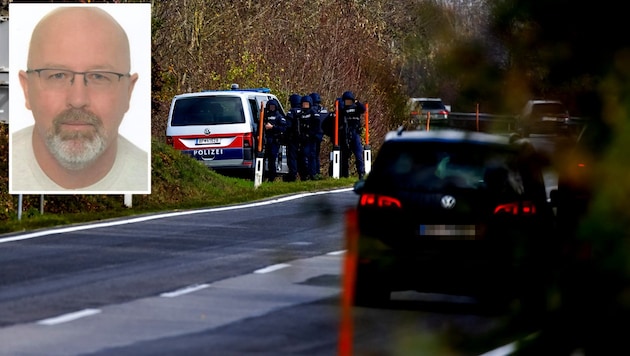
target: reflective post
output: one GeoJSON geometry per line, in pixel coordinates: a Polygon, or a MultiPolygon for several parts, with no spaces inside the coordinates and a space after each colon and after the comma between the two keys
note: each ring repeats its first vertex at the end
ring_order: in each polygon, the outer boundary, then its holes
{"type": "Polygon", "coordinates": [[[366,176],[371,170],[371,147],[369,143],[369,103],[366,102],[365,106],[366,110],[365,115],[365,143],[363,153],[365,172],[366,176]]]}
{"type": "Polygon", "coordinates": [[[22,216],[23,204],[23,196],[24,195],[20,194],[18,196],[18,213],[17,217],[18,221],[20,221],[22,216]]]}
{"type": "Polygon", "coordinates": [[[339,102],[337,99],[335,102],[335,111],[334,134],[334,144],[330,159],[332,166],[332,177],[336,179],[340,179],[340,150],[338,133],[339,129],[338,125],[339,123],[339,102]]]}
{"type": "Polygon", "coordinates": [[[132,194],[125,194],[124,197],[124,204],[127,208],[131,208],[132,206],[132,194]]]}
{"type": "Polygon", "coordinates": [[[477,102],[476,107],[476,131],[479,131],[479,105],[477,102]]]}
{"type": "Polygon", "coordinates": [[[259,132],[258,133],[258,142],[256,159],[255,164],[255,173],[254,186],[255,188],[259,187],[262,183],[264,166],[264,156],[262,150],[262,145],[264,125],[263,120],[264,122],[264,104],[265,103],[261,102],[259,123],[258,128],[259,132]]]}
{"type": "Polygon", "coordinates": [[[338,351],[338,356],[353,356],[354,327],[354,320],[352,312],[354,302],[356,274],[358,254],[358,242],[359,236],[356,209],[351,209],[345,212],[345,237],[346,249],[343,262],[342,281],[341,308],[341,317],[339,330],[338,351]]]}

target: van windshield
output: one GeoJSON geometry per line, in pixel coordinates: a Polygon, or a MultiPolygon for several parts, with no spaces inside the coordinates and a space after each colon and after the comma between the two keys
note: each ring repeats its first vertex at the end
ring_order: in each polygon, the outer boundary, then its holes
{"type": "Polygon", "coordinates": [[[174,105],[171,121],[171,126],[206,125],[246,123],[242,106],[241,97],[223,96],[201,96],[177,99],[174,105]]]}

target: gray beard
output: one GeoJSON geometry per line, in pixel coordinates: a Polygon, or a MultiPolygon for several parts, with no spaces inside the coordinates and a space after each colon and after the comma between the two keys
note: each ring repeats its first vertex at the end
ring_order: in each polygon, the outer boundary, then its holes
{"type": "Polygon", "coordinates": [[[75,109],[70,109],[55,117],[53,121],[53,126],[49,132],[46,139],[46,145],[51,153],[64,168],[71,170],[80,170],[89,166],[104,152],[107,147],[107,135],[103,129],[102,122],[98,117],[93,114],[83,110],[75,109]],[[95,132],[68,132],[62,131],[62,123],[80,122],[94,125],[95,132]]]}

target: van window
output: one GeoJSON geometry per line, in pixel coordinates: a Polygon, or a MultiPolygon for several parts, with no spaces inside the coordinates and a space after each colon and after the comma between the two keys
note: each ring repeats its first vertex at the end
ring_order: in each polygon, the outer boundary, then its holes
{"type": "Polygon", "coordinates": [[[255,123],[258,123],[260,120],[260,108],[258,103],[255,98],[250,98],[249,101],[250,106],[251,110],[252,117],[255,123]]]}
{"type": "Polygon", "coordinates": [[[240,97],[226,96],[198,96],[196,97],[182,98],[175,101],[173,112],[171,119],[171,126],[203,125],[214,124],[221,124],[244,123],[245,119],[240,97]]]}

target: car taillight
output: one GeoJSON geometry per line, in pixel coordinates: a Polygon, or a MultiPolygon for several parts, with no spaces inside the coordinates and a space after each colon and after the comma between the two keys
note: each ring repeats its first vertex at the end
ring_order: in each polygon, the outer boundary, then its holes
{"type": "Polygon", "coordinates": [[[376,194],[362,194],[360,200],[360,206],[366,206],[384,208],[401,208],[401,204],[399,200],[395,198],[376,194]]]}
{"type": "Polygon", "coordinates": [[[444,117],[448,117],[448,111],[444,110],[443,110],[439,112],[440,115],[444,115],[444,117]]]}
{"type": "Polygon", "coordinates": [[[253,146],[252,141],[252,134],[250,133],[245,133],[243,137],[243,147],[247,148],[251,148],[253,146]]]}
{"type": "Polygon", "coordinates": [[[173,146],[174,144],[174,140],[172,136],[167,136],[166,139],[166,143],[169,145],[173,146]]]}
{"type": "Polygon", "coordinates": [[[501,204],[496,207],[493,214],[500,214],[505,213],[503,214],[518,215],[532,215],[536,214],[536,207],[534,203],[529,201],[525,201],[521,202],[513,202],[501,204]]]}

